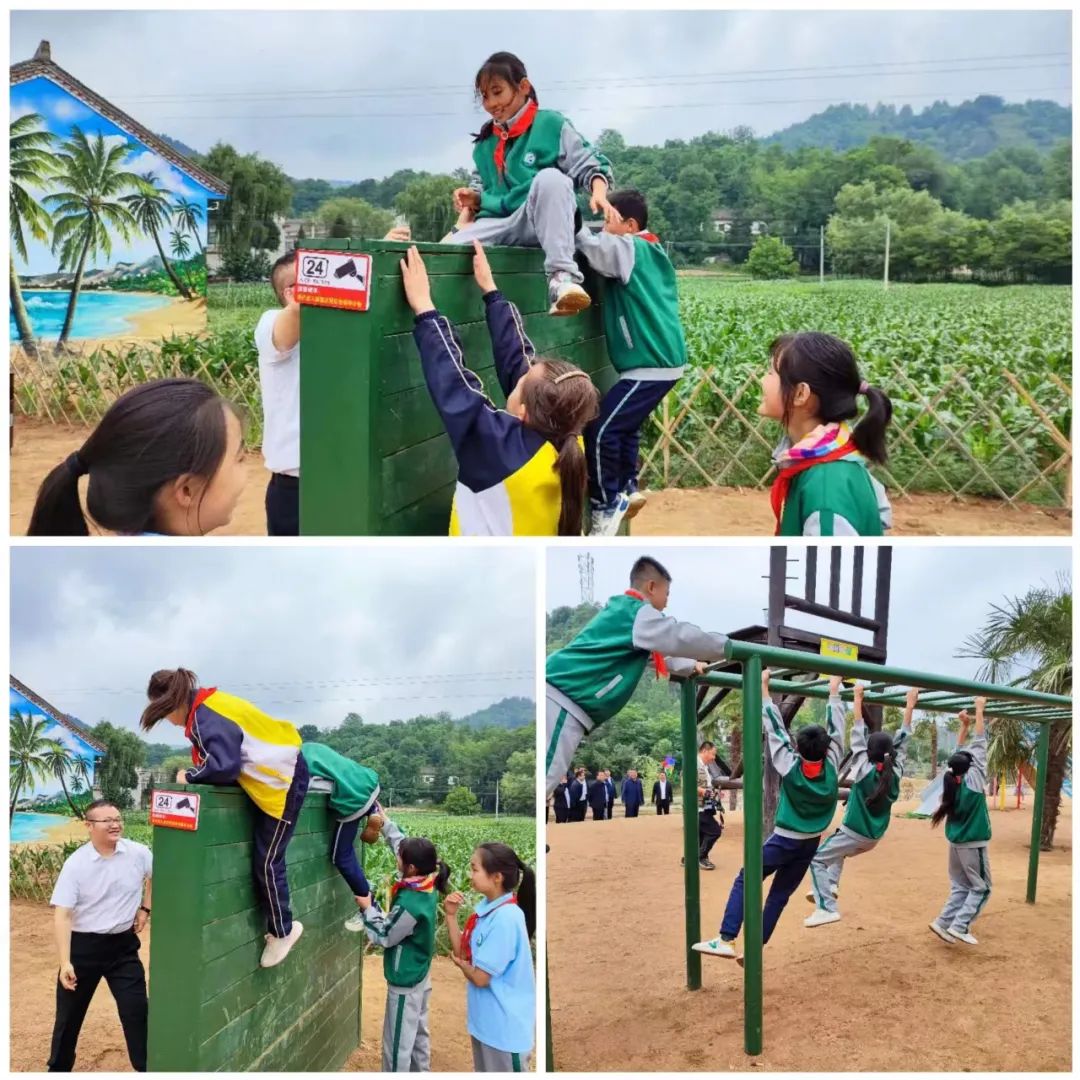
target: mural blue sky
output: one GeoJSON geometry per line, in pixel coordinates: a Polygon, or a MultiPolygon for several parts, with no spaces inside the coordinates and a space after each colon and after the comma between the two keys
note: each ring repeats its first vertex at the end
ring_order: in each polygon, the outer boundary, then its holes
{"type": "MultiPolygon", "coordinates": [[[[95,751],[73,732],[42,712],[40,708],[13,687],[9,687],[9,715],[16,713],[36,720],[41,719],[46,721],[45,737],[59,742],[71,751],[73,755],[80,757],[88,763],[91,779],[94,774],[95,751]]],[[[49,796],[61,793],[61,786],[58,780],[50,778],[36,781],[31,787],[22,790],[19,797],[26,798],[39,794],[49,796]]],[[[57,709],[64,709],[63,704],[56,704],[57,709]]]]}
{"type": "MultiPolygon", "coordinates": [[[[180,197],[199,204],[203,211],[199,240],[206,246],[206,204],[211,195],[197,180],[182,173],[179,169],[47,78],[39,77],[11,86],[10,95],[11,120],[33,113],[41,117],[41,127],[51,132],[59,142],[67,138],[72,128],[77,125],[88,136],[102,135],[108,145],[127,145],[130,150],[123,163],[123,169],[138,174],[153,173],[159,186],[175,198],[180,197]]],[[[57,272],[59,259],[51,251],[49,245],[27,236],[28,262],[24,264],[16,253],[17,267],[21,274],[35,275],[57,272]]],[[[151,237],[137,233],[131,242],[125,243],[115,238],[111,262],[142,262],[157,255],[157,250],[151,237]]],[[[50,193],[50,187],[31,192],[40,199],[50,193]]],[[[101,259],[95,268],[104,268],[101,259]]]]}

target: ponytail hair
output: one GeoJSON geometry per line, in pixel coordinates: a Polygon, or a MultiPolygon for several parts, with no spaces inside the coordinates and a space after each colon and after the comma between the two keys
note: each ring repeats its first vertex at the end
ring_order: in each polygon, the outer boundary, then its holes
{"type": "Polygon", "coordinates": [[[878,767],[878,778],[874,789],[866,800],[867,809],[874,813],[878,813],[890,802],[889,795],[894,777],[895,753],[892,737],[886,732],[872,732],[867,741],[867,759],[878,767]]]}
{"type": "Polygon", "coordinates": [[[140,721],[140,727],[148,732],[161,720],[180,707],[189,708],[198,685],[197,675],[186,668],[157,670],[150,678],[147,691],[149,703],[143,712],[140,721]]]}
{"type": "Polygon", "coordinates": [[[573,364],[561,359],[540,358],[533,361],[533,367],[539,369],[539,374],[528,379],[522,387],[522,400],[526,412],[525,425],[540,433],[554,445],[558,453],[554,468],[559,477],[561,490],[561,508],[557,534],[561,536],[581,536],[583,527],[588,481],[585,454],[578,440],[586,425],[599,414],[599,394],[589,375],[573,364]]]}
{"type": "Polygon", "coordinates": [[[407,837],[401,841],[397,852],[404,867],[412,866],[418,874],[425,875],[436,874],[435,886],[439,893],[444,895],[448,892],[451,869],[445,862],[438,858],[436,848],[430,839],[419,837],[407,837]]]}
{"type": "MultiPolygon", "coordinates": [[[[499,78],[516,88],[528,77],[524,63],[513,53],[501,51],[493,54],[485,61],[476,74],[474,82],[475,97],[479,100],[486,85],[492,78],[499,78]]],[[[475,142],[481,142],[490,136],[494,129],[494,121],[489,120],[482,127],[480,131],[473,136],[475,142]]],[[[530,84],[528,99],[538,104],[538,96],[534,86],[530,84]]]]}
{"type": "Polygon", "coordinates": [[[27,535],[54,536],[87,536],[89,531],[80,503],[78,485],[80,477],[88,474],[87,509],[92,519],[109,531],[129,536],[155,530],[156,498],[163,486],[186,474],[210,480],[223,462],[227,446],[226,410],[236,411],[212,389],[195,378],[156,379],[133,388],[114,401],[81,448],[49,473],[39,488],[27,535]]]}
{"type": "Polygon", "coordinates": [[[524,917],[527,933],[530,939],[534,937],[536,918],[536,883],[534,871],[524,863],[508,845],[497,842],[488,842],[478,846],[476,850],[484,870],[488,875],[501,874],[504,887],[508,893],[517,889],[517,903],[524,917]]]}
{"type": "Polygon", "coordinates": [[[951,821],[955,812],[957,790],[962,783],[964,775],[968,772],[973,761],[972,755],[966,751],[957,751],[948,759],[947,766],[948,770],[943,777],[944,782],[941,801],[931,818],[932,826],[937,827],[944,818],[951,821]]]}
{"type": "Polygon", "coordinates": [[[869,460],[884,465],[887,460],[886,432],[892,416],[891,400],[884,391],[865,382],[860,375],[856,359],[849,345],[835,336],[818,332],[801,332],[779,336],[769,345],[773,366],[780,378],[784,410],[784,424],[788,422],[793,397],[799,384],[804,382],[818,399],[819,418],[827,424],[854,418],[858,413],[857,397],[866,396],[868,404],[867,411],[853,429],[852,438],[856,449],[869,460]]]}

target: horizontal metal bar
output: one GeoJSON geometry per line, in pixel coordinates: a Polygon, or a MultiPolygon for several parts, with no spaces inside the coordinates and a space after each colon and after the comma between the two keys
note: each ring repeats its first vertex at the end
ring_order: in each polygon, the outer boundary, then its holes
{"type": "Polygon", "coordinates": [[[844,612],[832,607],[789,594],[785,596],[785,606],[801,613],[820,617],[835,622],[873,632],[878,628],[879,624],[877,620],[844,612]]]}
{"type": "MultiPolygon", "coordinates": [[[[746,661],[753,657],[760,657],[764,665],[775,664],[815,673],[878,680],[885,676],[894,684],[990,698],[999,701],[1042,704],[1057,709],[1073,709],[1072,698],[1011,686],[1005,686],[887,666],[820,655],[811,656],[797,651],[728,639],[724,655],[730,660],[746,661]]],[[[941,711],[955,711],[948,707],[941,711]]]]}

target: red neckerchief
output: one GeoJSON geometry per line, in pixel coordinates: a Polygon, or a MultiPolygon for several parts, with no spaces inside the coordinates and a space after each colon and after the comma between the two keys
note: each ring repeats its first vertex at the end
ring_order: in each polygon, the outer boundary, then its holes
{"type": "Polygon", "coordinates": [[[875,768],[877,772],[883,771],[884,767],[884,763],[882,762],[875,763],[875,768]]]}
{"type": "Polygon", "coordinates": [[[407,890],[422,892],[434,892],[436,873],[432,873],[424,877],[410,880],[403,880],[394,882],[391,887],[391,907],[399,892],[407,890]]]}
{"type": "MultiPolygon", "coordinates": [[[[653,652],[652,657],[654,664],[657,678],[669,676],[668,670],[662,654],[658,652],[653,652]]],[[[641,600],[647,603],[648,601],[644,595],[633,589],[629,589],[623,594],[632,597],[641,600]]]]}
{"type": "MultiPolygon", "coordinates": [[[[462,958],[467,964],[472,962],[471,938],[480,917],[475,911],[467,919],[461,938],[461,948],[462,958]]],[[[517,900],[515,894],[509,894],[509,899],[488,909],[482,917],[489,915],[503,906],[510,905],[517,905],[517,900]]]]}
{"type": "Polygon", "coordinates": [[[858,451],[853,441],[849,441],[845,445],[830,453],[815,459],[801,460],[780,469],[771,489],[770,496],[771,506],[776,519],[775,535],[780,535],[781,520],[792,479],[798,474],[820,464],[838,460],[858,451]]]}
{"type": "Polygon", "coordinates": [[[804,775],[809,779],[815,779],[820,776],[824,768],[824,760],[814,762],[803,760],[801,764],[804,775]]]}
{"type": "Polygon", "coordinates": [[[499,177],[503,176],[505,169],[505,158],[509,139],[515,139],[526,132],[531,127],[538,109],[537,101],[529,101],[524,110],[511,127],[507,130],[495,124],[493,131],[497,139],[494,151],[494,161],[499,177]]]}
{"type": "Polygon", "coordinates": [[[642,230],[636,235],[649,243],[659,243],[659,237],[652,233],[644,230],[642,230]]]}
{"type": "MultiPolygon", "coordinates": [[[[207,698],[216,692],[216,688],[205,688],[196,690],[186,723],[184,731],[185,737],[192,741],[192,733],[196,711],[207,698]]],[[[194,766],[199,766],[203,764],[193,741],[191,753],[194,766]]]]}

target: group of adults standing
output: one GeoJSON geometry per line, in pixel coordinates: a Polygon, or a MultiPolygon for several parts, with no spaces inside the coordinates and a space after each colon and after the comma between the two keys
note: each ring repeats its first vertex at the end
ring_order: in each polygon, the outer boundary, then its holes
{"type": "MultiPolygon", "coordinates": [[[[556,823],[584,821],[590,809],[594,820],[608,820],[612,818],[617,789],[610,770],[600,769],[591,780],[584,767],[578,767],[573,774],[565,773],[553,794],[553,807],[556,823]]],[[[636,818],[645,801],[643,783],[636,769],[629,769],[618,790],[619,797],[624,807],[624,817],[636,818]]],[[[661,769],[652,788],[651,801],[658,814],[669,814],[672,799],[672,784],[666,773],[661,769]]]]}

